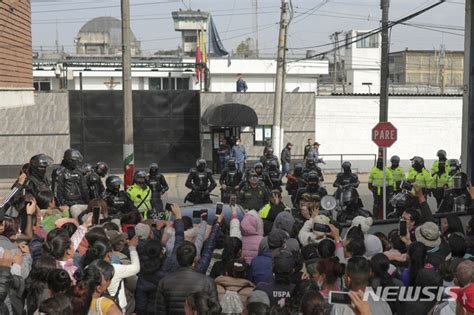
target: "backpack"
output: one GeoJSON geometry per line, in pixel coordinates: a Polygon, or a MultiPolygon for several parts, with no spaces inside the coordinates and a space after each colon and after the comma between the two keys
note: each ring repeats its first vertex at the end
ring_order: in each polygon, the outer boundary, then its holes
{"type": "Polygon", "coordinates": [[[224,295],[223,296],[220,301],[220,304],[222,309],[221,314],[240,314],[243,312],[244,308],[240,298],[239,292],[248,287],[247,286],[240,288],[238,291],[233,291],[229,290],[228,291],[226,287],[223,288],[226,290],[224,295]]]}

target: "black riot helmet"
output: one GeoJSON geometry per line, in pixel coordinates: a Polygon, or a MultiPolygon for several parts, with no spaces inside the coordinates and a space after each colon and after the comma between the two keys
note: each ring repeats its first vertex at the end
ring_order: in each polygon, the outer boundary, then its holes
{"type": "Polygon", "coordinates": [[[276,161],[274,160],[272,160],[269,164],[269,170],[272,171],[276,171],[278,167],[278,165],[276,161]]]}
{"type": "Polygon", "coordinates": [[[236,169],[236,163],[234,159],[230,159],[227,164],[228,169],[232,171],[235,171],[236,169]]]}
{"type": "Polygon", "coordinates": [[[348,161],[344,161],[346,162],[343,162],[341,166],[343,170],[344,174],[346,174],[347,175],[352,173],[351,168],[351,163],[348,161]]]}
{"type": "Polygon", "coordinates": [[[392,169],[393,169],[397,168],[400,164],[400,157],[396,155],[395,155],[393,156],[392,156],[390,160],[392,169]]]}
{"type": "Polygon", "coordinates": [[[109,168],[107,163],[101,161],[96,164],[95,169],[96,174],[100,176],[101,177],[105,177],[107,175],[109,168]]]}
{"type": "Polygon", "coordinates": [[[449,163],[450,170],[449,175],[453,175],[457,173],[460,169],[460,164],[458,160],[456,159],[450,159],[448,163],[449,163]]]}
{"type": "Polygon", "coordinates": [[[302,176],[303,171],[303,167],[301,163],[297,163],[294,168],[293,173],[294,176],[298,176],[298,177],[302,176]]]}
{"type": "Polygon", "coordinates": [[[53,163],[53,159],[45,154],[39,154],[32,157],[29,162],[29,174],[39,177],[39,178],[43,178],[46,174],[47,167],[49,166],[53,163]]]}
{"type": "Polygon", "coordinates": [[[376,167],[381,170],[383,170],[384,164],[383,158],[378,158],[376,163],[376,167]]]}
{"type": "Polygon", "coordinates": [[[150,176],[156,176],[158,173],[158,164],[156,163],[151,163],[149,167],[149,172],[150,176]]]}
{"type": "Polygon", "coordinates": [[[273,150],[274,149],[270,147],[268,148],[267,149],[265,156],[266,154],[266,157],[272,157],[274,152],[273,150]]]}
{"type": "Polygon", "coordinates": [[[81,168],[83,175],[87,175],[92,173],[93,169],[92,165],[89,163],[84,163],[81,168]]]}
{"type": "Polygon", "coordinates": [[[310,169],[314,169],[316,165],[315,160],[311,159],[310,159],[306,161],[306,168],[310,169]]]}
{"type": "Polygon", "coordinates": [[[64,154],[63,161],[65,167],[71,170],[76,169],[82,162],[83,161],[83,157],[81,153],[77,150],[71,148],[71,149],[66,150],[64,154]]]}
{"type": "Polygon", "coordinates": [[[320,183],[320,178],[318,173],[314,171],[310,171],[306,179],[307,185],[312,188],[318,188],[320,183]]]}
{"type": "Polygon", "coordinates": [[[261,162],[257,162],[256,164],[255,162],[254,169],[257,174],[257,175],[261,175],[263,171],[263,164],[261,162]]]}
{"type": "Polygon", "coordinates": [[[466,189],[467,185],[467,176],[466,174],[462,172],[459,172],[455,174],[452,179],[453,183],[453,188],[456,189],[466,189]]]}
{"type": "Polygon", "coordinates": [[[421,172],[423,170],[424,166],[424,159],[422,157],[416,156],[411,159],[412,163],[412,166],[417,172],[421,172]]]}
{"type": "Polygon", "coordinates": [[[145,180],[146,178],[146,172],[144,171],[136,171],[134,175],[133,176],[133,181],[141,180],[145,180]]]}
{"type": "Polygon", "coordinates": [[[123,185],[123,182],[121,178],[117,176],[113,175],[112,176],[108,176],[106,180],[106,186],[108,190],[114,193],[118,193],[120,190],[121,185],[123,185]]]}
{"type": "Polygon", "coordinates": [[[438,157],[440,161],[446,161],[447,159],[447,154],[445,150],[438,150],[437,154],[437,158],[438,157]]]}
{"type": "Polygon", "coordinates": [[[196,161],[196,166],[198,170],[198,171],[202,172],[206,169],[207,165],[207,164],[206,160],[201,158],[196,161]]]}

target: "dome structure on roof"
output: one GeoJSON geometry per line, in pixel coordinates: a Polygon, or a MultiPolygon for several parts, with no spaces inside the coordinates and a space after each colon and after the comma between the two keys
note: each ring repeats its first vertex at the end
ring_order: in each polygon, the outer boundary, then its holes
{"type": "MultiPolygon", "coordinates": [[[[75,40],[76,46],[76,53],[79,55],[121,55],[121,20],[113,17],[103,16],[105,17],[96,17],[84,24],[81,28],[75,40]]],[[[140,52],[140,45],[132,31],[131,34],[131,47],[132,55],[138,55],[140,52]]]]}

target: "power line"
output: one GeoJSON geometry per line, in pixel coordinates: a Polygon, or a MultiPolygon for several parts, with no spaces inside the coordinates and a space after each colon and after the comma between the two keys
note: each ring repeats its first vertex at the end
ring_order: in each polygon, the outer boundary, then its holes
{"type": "MultiPolygon", "coordinates": [[[[440,0],[438,2],[418,11],[398,20],[389,23],[388,28],[392,28],[392,27],[412,19],[428,11],[445,2],[445,0],[440,0]]],[[[380,27],[370,31],[359,36],[355,36],[356,39],[349,42],[345,38],[346,42],[342,47],[346,48],[347,47],[352,44],[363,40],[373,35],[380,33],[384,28],[380,27]]],[[[335,49],[330,49],[330,50],[323,52],[310,56],[296,60],[290,62],[296,62],[296,61],[312,59],[317,57],[322,56],[335,51],[335,49]]],[[[314,46],[310,46],[307,48],[312,48],[325,46],[334,44],[335,43],[326,44],[314,46]]]]}
{"type": "MultiPolygon", "coordinates": [[[[63,12],[80,11],[85,10],[106,9],[116,7],[120,8],[122,6],[118,5],[108,5],[108,6],[86,7],[77,8],[61,9],[46,10],[40,11],[32,11],[32,14],[45,13],[63,12]]],[[[179,1],[179,0],[166,0],[168,1],[154,2],[140,3],[130,4],[130,6],[135,6],[156,5],[180,2],[179,1]]]]}

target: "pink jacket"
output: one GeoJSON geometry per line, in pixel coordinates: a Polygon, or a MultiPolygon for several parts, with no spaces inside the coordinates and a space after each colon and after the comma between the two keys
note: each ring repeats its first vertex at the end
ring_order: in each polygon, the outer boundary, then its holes
{"type": "Polygon", "coordinates": [[[246,263],[250,264],[254,257],[258,256],[258,251],[260,243],[263,237],[264,232],[263,225],[263,221],[255,210],[250,210],[252,211],[247,212],[241,222],[240,226],[242,237],[242,253],[244,260],[245,258],[246,263]]]}

